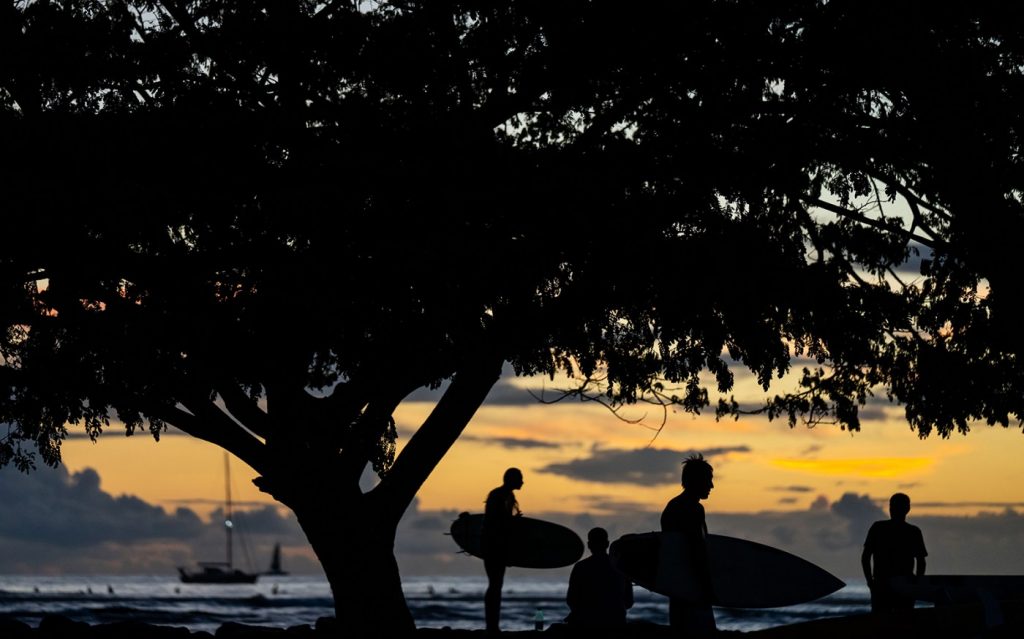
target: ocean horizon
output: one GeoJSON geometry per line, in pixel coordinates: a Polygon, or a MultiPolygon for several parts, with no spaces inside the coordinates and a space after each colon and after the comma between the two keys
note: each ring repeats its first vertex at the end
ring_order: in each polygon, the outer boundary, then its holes
{"type": "MultiPolygon", "coordinates": [[[[182,584],[175,576],[17,576],[0,576],[0,617],[16,619],[34,627],[47,615],[59,615],[91,624],[131,621],[213,632],[226,622],[285,628],[300,625],[314,625],[319,618],[335,615],[329,585],[322,576],[264,576],[255,584],[232,585],[182,584]]],[[[482,576],[416,576],[403,579],[403,589],[417,626],[427,628],[483,629],[483,594],[488,581],[482,576]]],[[[725,630],[753,631],[810,620],[864,613],[870,610],[869,592],[863,580],[847,580],[847,586],[830,595],[806,604],[768,609],[715,609],[718,627],[725,630]]],[[[505,582],[502,611],[502,627],[507,630],[531,630],[539,611],[546,626],[563,621],[569,610],[565,604],[566,580],[554,577],[509,576],[505,582]]],[[[628,614],[628,621],[667,624],[668,610],[666,598],[635,585],[635,604],[628,614]]]]}

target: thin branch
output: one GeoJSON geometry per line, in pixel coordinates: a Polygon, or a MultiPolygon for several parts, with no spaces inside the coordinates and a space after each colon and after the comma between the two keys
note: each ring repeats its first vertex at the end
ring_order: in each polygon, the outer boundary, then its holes
{"type": "Polygon", "coordinates": [[[825,249],[823,241],[818,230],[818,226],[810,215],[806,207],[801,206],[794,200],[790,198],[789,202],[799,217],[803,219],[805,229],[818,255],[816,260],[819,264],[823,263],[825,259],[825,249]]]}
{"type": "Polygon", "coordinates": [[[910,208],[916,224],[918,226],[931,237],[938,238],[939,234],[926,222],[917,203],[908,199],[908,205],[910,208]]]}
{"type": "Polygon", "coordinates": [[[858,212],[828,202],[820,199],[800,194],[796,196],[807,203],[861,223],[867,226],[889,233],[897,233],[904,236],[907,240],[911,240],[933,249],[946,245],[940,240],[933,240],[913,233],[904,229],[897,229],[878,220],[873,219],[858,212]]]}
{"type": "Polygon", "coordinates": [[[163,7],[168,14],[177,22],[182,31],[191,37],[197,36],[198,32],[192,19],[185,8],[181,6],[177,0],[160,0],[159,4],[163,7]]]}
{"type": "Polygon", "coordinates": [[[948,221],[952,221],[953,217],[950,213],[940,208],[936,205],[926,201],[916,194],[907,186],[898,180],[879,171],[868,169],[868,173],[874,178],[892,187],[910,203],[915,204],[930,211],[942,217],[948,221]]]}

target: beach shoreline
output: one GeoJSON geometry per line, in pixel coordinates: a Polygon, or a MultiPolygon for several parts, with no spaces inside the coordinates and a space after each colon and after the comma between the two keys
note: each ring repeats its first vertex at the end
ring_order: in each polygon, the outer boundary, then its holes
{"type": "MultiPolygon", "coordinates": [[[[979,637],[996,638],[1024,636],[1024,601],[973,603],[934,608],[920,608],[901,614],[886,616],[863,614],[826,618],[753,631],[720,631],[717,636],[727,637],[742,636],[754,639],[852,639],[898,637],[916,637],[962,639],[979,637]]],[[[185,627],[126,621],[92,625],[59,615],[47,615],[34,627],[15,619],[0,617],[0,637],[7,639],[322,639],[353,636],[340,627],[332,616],[321,618],[315,623],[288,627],[258,626],[229,622],[220,626],[214,633],[190,630],[185,627]]],[[[636,639],[671,637],[676,635],[667,625],[649,623],[630,623],[621,631],[601,633],[602,636],[636,639]]],[[[445,628],[418,628],[409,637],[430,639],[435,638],[481,637],[487,634],[483,629],[455,629],[445,628]]],[[[506,636],[588,637],[596,633],[575,633],[563,624],[554,624],[542,630],[518,630],[502,632],[506,636]]]]}

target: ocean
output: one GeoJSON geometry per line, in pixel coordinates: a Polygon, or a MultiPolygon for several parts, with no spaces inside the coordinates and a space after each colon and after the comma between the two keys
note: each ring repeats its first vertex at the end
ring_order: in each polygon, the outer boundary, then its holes
{"type": "MultiPolygon", "coordinates": [[[[301,576],[262,577],[256,585],[212,585],[180,584],[175,576],[70,576],[56,577],[0,576],[0,617],[14,618],[36,627],[44,615],[56,614],[91,624],[131,621],[190,628],[190,630],[213,632],[225,622],[281,627],[315,623],[318,618],[334,614],[328,584],[322,578],[301,576]]],[[[486,587],[486,577],[410,577],[403,581],[407,600],[418,627],[483,629],[483,594],[486,587]]],[[[863,613],[869,611],[869,593],[863,581],[851,583],[829,596],[813,602],[782,608],[754,610],[716,608],[716,620],[721,629],[749,631],[826,617],[863,613]]],[[[505,582],[501,625],[508,630],[532,629],[539,610],[546,625],[563,620],[569,611],[564,603],[566,582],[561,579],[508,576],[505,582]]],[[[635,604],[628,614],[629,620],[667,623],[667,598],[634,586],[635,604]]]]}

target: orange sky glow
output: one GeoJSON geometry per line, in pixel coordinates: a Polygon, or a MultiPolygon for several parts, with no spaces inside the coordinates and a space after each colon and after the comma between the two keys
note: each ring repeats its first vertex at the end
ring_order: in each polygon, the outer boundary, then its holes
{"type": "MultiPolygon", "coordinates": [[[[523,470],[526,482],[518,497],[524,512],[598,512],[618,502],[657,512],[679,489],[677,475],[664,482],[651,484],[587,480],[551,471],[549,467],[591,457],[598,451],[633,451],[647,447],[673,451],[681,451],[732,450],[714,458],[716,487],[706,505],[709,511],[740,513],[807,509],[820,495],[832,502],[846,492],[869,495],[881,502],[895,491],[907,492],[920,507],[917,513],[966,514],[1003,511],[1006,503],[1024,502],[1024,469],[1019,462],[1024,443],[1020,428],[976,426],[970,434],[922,439],[909,429],[898,406],[885,406],[862,424],[861,432],[849,433],[831,425],[789,427],[785,422],[756,417],[716,422],[713,417],[671,412],[662,431],[622,421],[600,405],[568,401],[556,404],[484,405],[419,493],[419,508],[480,511],[487,491],[499,484],[505,467],[516,466],[523,470]],[[534,448],[509,447],[500,442],[510,440],[533,442],[534,448]]],[[[185,436],[166,436],[158,443],[143,433],[126,439],[114,427],[95,444],[80,437],[64,443],[64,462],[71,472],[90,466],[100,473],[105,491],[115,495],[131,494],[170,510],[184,505],[205,516],[223,500],[222,451],[211,445],[185,436]]],[[[236,502],[274,503],[251,484],[254,472],[238,460],[233,460],[233,495],[236,502]]],[[[396,413],[402,444],[433,407],[428,402],[407,402],[396,413]]],[[[652,413],[647,421],[656,425],[661,417],[652,413]]]]}

